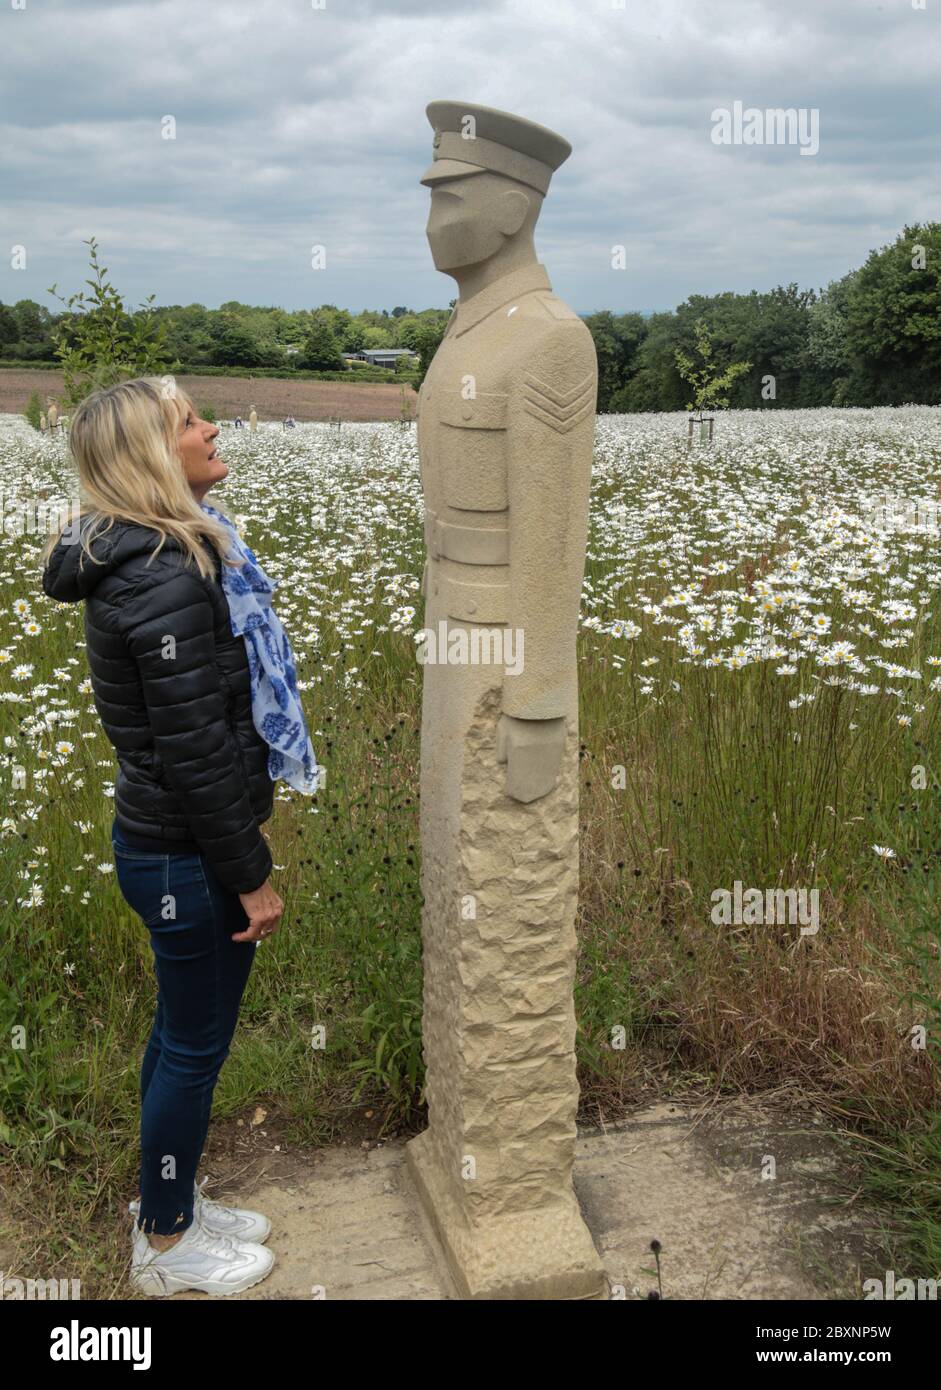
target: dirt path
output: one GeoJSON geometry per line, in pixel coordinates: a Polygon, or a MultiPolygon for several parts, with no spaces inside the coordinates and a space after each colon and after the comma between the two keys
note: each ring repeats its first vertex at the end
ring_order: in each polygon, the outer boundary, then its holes
{"type": "MultiPolygon", "coordinates": [[[[699,1112],[669,1103],[652,1106],[614,1129],[580,1132],[574,1179],[583,1212],[602,1258],[614,1298],[644,1298],[657,1284],[650,1240],[660,1240],[664,1297],[683,1300],[860,1298],[860,1279],[881,1275],[876,1219],[852,1201],[852,1182],[840,1150],[817,1116],[790,1121],[750,1103],[723,1104],[699,1112]]],[[[282,1151],[257,1154],[237,1182],[214,1181],[219,1170],[209,1164],[211,1194],[218,1200],[263,1210],[273,1222],[269,1244],[278,1261],[268,1278],[241,1296],[247,1299],[438,1300],[458,1297],[405,1167],[403,1140],[369,1148],[333,1147],[306,1158],[282,1151]]],[[[177,1299],[203,1299],[205,1295],[186,1292],[177,1299]]]]}

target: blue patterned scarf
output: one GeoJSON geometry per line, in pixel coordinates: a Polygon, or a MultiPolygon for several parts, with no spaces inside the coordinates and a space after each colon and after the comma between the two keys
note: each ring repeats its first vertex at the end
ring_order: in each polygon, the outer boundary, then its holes
{"type": "Polygon", "coordinates": [[[231,531],[234,552],[246,561],[241,567],[221,566],[221,583],[229,604],[233,635],[244,637],[250,675],[253,720],[260,735],[269,746],[268,770],[272,781],[280,778],[297,790],[310,795],[318,789],[318,767],[298,695],[295,660],[289,639],[271,605],[271,596],[276,586],[263,571],[252,551],[245,545],[230,518],[203,501],[201,508],[231,531]]]}

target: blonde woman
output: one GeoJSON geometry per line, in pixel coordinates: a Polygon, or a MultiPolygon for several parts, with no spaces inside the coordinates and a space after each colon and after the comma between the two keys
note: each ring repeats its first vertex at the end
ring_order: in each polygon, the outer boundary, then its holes
{"type": "Polygon", "coordinates": [[[269,881],[273,861],[259,826],[272,815],[274,779],[280,777],[308,793],[316,786],[316,764],[297,696],[293,652],[270,604],[271,584],[227,517],[202,499],[229,471],[216,450],[217,427],[199,417],[188,398],[163,379],[146,377],[99,390],[79,404],[71,420],[68,443],[80,477],[81,516],[46,545],[43,589],[54,600],[83,601],[87,652],[96,706],[118,760],[112,842],[119,890],[150,933],[157,984],[155,1017],[141,1066],[141,1201],[133,1203],[131,1281],[146,1294],[163,1295],[189,1288],[222,1295],[245,1290],[268,1275],[275,1258],[263,1244],[271,1225],[261,1213],[222,1206],[203,1197],[196,1182],[216,1081],[229,1048],[256,947],[278,929],[284,903],[269,881]]]}

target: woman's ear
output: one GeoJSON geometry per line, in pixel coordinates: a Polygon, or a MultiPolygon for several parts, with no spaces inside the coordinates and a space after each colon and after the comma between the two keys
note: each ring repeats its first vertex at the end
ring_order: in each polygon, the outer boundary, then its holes
{"type": "Polygon", "coordinates": [[[519,190],[514,189],[501,194],[498,200],[493,223],[503,235],[512,236],[520,229],[529,211],[530,201],[526,194],[519,190]]]}

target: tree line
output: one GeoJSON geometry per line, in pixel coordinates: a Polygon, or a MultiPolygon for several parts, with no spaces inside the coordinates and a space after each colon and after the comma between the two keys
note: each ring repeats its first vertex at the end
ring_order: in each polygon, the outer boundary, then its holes
{"type": "MultiPolygon", "coordinates": [[[[793,283],[764,292],[692,295],[674,310],[650,314],[597,312],[584,317],[596,345],[599,368],[598,412],[685,410],[691,403],[689,366],[707,342],[714,370],[734,368],[725,397],[732,408],[759,408],[923,403],[941,405],[941,222],[907,225],[892,244],[871,252],[864,265],[816,292],[793,283]]],[[[138,330],[158,336],[171,371],[210,366],[341,371],[344,353],[384,347],[406,347],[420,356],[419,382],[442,337],[451,309],[348,312],[333,305],[293,311],[228,302],[213,310],[199,304],[147,307],[131,312],[116,297],[111,307],[126,320],[128,334],[138,330]]],[[[0,360],[48,362],[82,339],[81,315],[90,305],[74,296],[60,315],[28,299],[0,307],[0,360]]]]}
{"type": "Polygon", "coordinates": [[[764,292],[693,295],[675,310],[651,315],[594,313],[584,319],[593,334],[599,362],[598,411],[623,412],[684,410],[690,403],[690,387],[679,366],[684,359],[695,360],[704,324],[715,364],[747,362],[749,366],[730,383],[726,394],[731,408],[941,404],[941,222],[907,225],[891,245],[872,251],[864,264],[818,293],[793,283],[764,292]]]}
{"type": "MultiPolygon", "coordinates": [[[[166,324],[166,350],[182,367],[276,367],[339,371],[345,365],[341,354],[370,348],[401,347],[420,353],[423,335],[441,333],[451,311],[430,309],[417,314],[402,307],[389,311],[365,310],[355,315],[329,304],[312,310],[287,311],[278,307],[257,307],[230,301],[213,310],[199,304],[162,306],[130,313],[131,318],[146,314],[154,325],[166,324]]],[[[55,360],[56,329],[66,318],[27,298],[12,305],[0,304],[0,358],[9,362],[51,362],[55,360]]]]}

